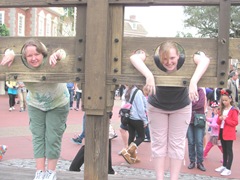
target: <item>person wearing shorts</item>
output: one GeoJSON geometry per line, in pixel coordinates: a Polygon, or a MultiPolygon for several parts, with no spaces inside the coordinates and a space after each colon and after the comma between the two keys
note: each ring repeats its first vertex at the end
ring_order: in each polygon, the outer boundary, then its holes
{"type": "MultiPolygon", "coordinates": [[[[198,98],[197,84],[209,65],[210,59],[202,52],[198,52],[194,54],[193,61],[196,65],[196,68],[190,80],[189,87],[180,87],[158,86],[155,85],[155,80],[153,74],[145,63],[147,59],[146,53],[142,50],[137,50],[134,54],[129,57],[132,64],[146,79],[146,85],[144,86],[144,90],[148,95],[147,111],[152,145],[151,147],[152,151],[153,162],[155,169],[157,180],[164,180],[165,160],[167,156],[170,158],[170,176],[171,180],[177,180],[179,177],[185,150],[185,140],[188,127],[191,117],[191,102],[197,100],[198,98]]],[[[154,58],[155,63],[161,63],[165,70],[164,73],[170,74],[177,71],[179,68],[178,63],[180,58],[185,57],[180,53],[179,43],[168,41],[164,41],[157,49],[154,58]]]]}

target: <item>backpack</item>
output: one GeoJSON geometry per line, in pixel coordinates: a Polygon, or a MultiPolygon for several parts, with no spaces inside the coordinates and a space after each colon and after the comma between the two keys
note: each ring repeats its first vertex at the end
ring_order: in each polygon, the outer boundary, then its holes
{"type": "Polygon", "coordinates": [[[130,118],[130,113],[132,105],[132,103],[136,94],[138,90],[139,89],[136,89],[133,94],[131,98],[130,102],[128,102],[124,105],[123,106],[120,110],[119,113],[121,119],[121,123],[125,126],[127,126],[129,122],[130,118]]]}

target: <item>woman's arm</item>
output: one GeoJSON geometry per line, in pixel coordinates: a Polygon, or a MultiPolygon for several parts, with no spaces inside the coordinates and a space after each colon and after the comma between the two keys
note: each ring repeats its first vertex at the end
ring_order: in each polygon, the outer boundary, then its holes
{"type": "Polygon", "coordinates": [[[231,109],[228,114],[227,118],[225,120],[225,124],[226,124],[233,127],[238,125],[238,113],[239,115],[238,110],[234,109],[231,109]]]}
{"type": "Polygon", "coordinates": [[[191,101],[193,101],[198,97],[197,84],[207,69],[210,62],[209,58],[202,52],[201,52],[194,54],[194,55],[193,59],[197,66],[190,81],[189,88],[189,97],[191,101]]]}
{"type": "Polygon", "coordinates": [[[51,55],[50,55],[49,59],[49,63],[53,68],[57,63],[57,61],[64,60],[66,58],[66,54],[65,50],[61,49],[58,49],[58,50],[51,55]]]}
{"type": "Polygon", "coordinates": [[[130,57],[130,60],[133,65],[146,79],[146,85],[144,87],[144,91],[145,89],[148,93],[149,94],[155,94],[156,89],[155,88],[155,82],[154,77],[152,73],[145,64],[144,62],[146,59],[146,55],[144,51],[138,51],[138,53],[134,54],[130,57]]]}

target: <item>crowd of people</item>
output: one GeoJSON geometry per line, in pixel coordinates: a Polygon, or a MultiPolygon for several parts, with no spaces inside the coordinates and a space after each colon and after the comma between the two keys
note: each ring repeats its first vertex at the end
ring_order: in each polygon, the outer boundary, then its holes
{"type": "MultiPolygon", "coordinates": [[[[236,70],[229,73],[228,87],[226,89],[197,87],[198,83],[208,67],[210,60],[202,51],[196,52],[193,56],[193,61],[196,65],[196,67],[190,81],[189,87],[172,87],[156,86],[153,74],[148,68],[145,63],[146,59],[146,53],[142,50],[138,50],[131,55],[130,60],[132,64],[146,79],[146,84],[142,87],[133,84],[123,85],[119,85],[119,95],[123,106],[130,102],[130,115],[127,124],[120,123],[120,132],[124,148],[119,153],[128,164],[141,163],[137,151],[138,147],[145,141],[151,143],[152,161],[154,165],[157,180],[163,180],[167,156],[170,160],[170,175],[172,180],[178,180],[185,154],[185,142],[187,138],[188,145],[189,169],[197,168],[202,171],[206,171],[204,164],[204,159],[208,157],[209,151],[216,144],[222,153],[222,165],[214,170],[224,176],[231,175],[231,168],[233,160],[233,141],[236,140],[236,127],[238,124],[239,105],[238,107],[238,74],[236,70]],[[201,114],[206,120],[203,127],[197,126],[195,114],[201,114]],[[208,131],[210,132],[209,140],[206,142],[205,138],[208,131]],[[212,116],[208,117],[206,113],[211,108],[212,116]]],[[[56,180],[56,166],[60,156],[63,132],[65,132],[67,119],[70,110],[80,111],[80,101],[82,93],[77,83],[39,83],[6,81],[9,98],[9,112],[15,109],[15,100],[17,95],[20,101],[20,112],[28,110],[30,129],[32,133],[32,138],[34,157],[36,160],[36,171],[34,180],[56,180]],[[76,105],[74,109],[74,96],[76,99],[76,105]]],[[[47,61],[53,67],[61,60],[66,59],[66,52],[62,49],[57,49],[48,55],[48,51],[45,45],[37,39],[29,39],[23,44],[22,53],[23,59],[27,64],[33,68],[41,67],[44,60],[48,57],[47,61]]],[[[161,71],[163,68],[165,73],[170,74],[178,70],[183,65],[184,57],[177,43],[167,41],[160,45],[155,54],[154,60],[157,64],[161,71]]],[[[84,161],[84,144],[86,116],[84,112],[82,129],[82,133],[71,139],[74,143],[82,145],[72,162],[69,171],[79,171],[84,161]]],[[[112,167],[111,149],[111,140],[119,136],[111,125],[112,112],[108,112],[110,121],[109,124],[109,139],[108,174],[117,174],[112,167]]],[[[15,55],[14,51],[9,49],[2,58],[1,65],[12,65],[15,55]]],[[[0,145],[0,161],[7,150],[7,145],[0,145]]]]}

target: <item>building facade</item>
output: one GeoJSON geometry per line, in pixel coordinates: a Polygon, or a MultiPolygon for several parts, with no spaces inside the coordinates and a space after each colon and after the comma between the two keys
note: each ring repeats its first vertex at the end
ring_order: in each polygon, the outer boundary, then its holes
{"type": "Polygon", "coordinates": [[[64,11],[63,8],[0,8],[0,25],[5,24],[7,28],[8,28],[10,32],[10,36],[58,36],[61,34],[59,26],[60,22],[60,17],[64,15],[64,11]]]}

